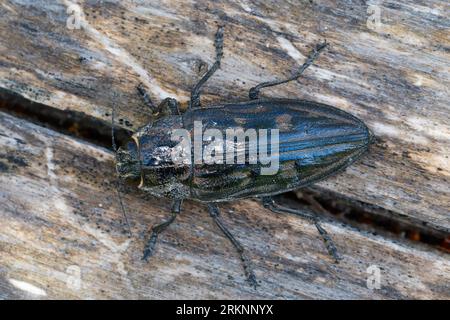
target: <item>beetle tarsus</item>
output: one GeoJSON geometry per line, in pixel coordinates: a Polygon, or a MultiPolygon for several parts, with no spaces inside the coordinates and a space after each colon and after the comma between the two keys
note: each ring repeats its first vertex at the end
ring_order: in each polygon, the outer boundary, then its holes
{"type": "Polygon", "coordinates": [[[148,241],[144,249],[143,256],[142,260],[148,261],[149,258],[153,255],[158,235],[164,231],[171,223],[175,221],[176,216],[180,213],[181,208],[182,200],[175,200],[173,203],[171,213],[171,217],[167,220],[153,227],[152,228],[152,232],[148,241]]]}
{"type": "Polygon", "coordinates": [[[242,260],[245,275],[247,280],[254,289],[258,286],[257,281],[252,267],[250,259],[246,256],[245,251],[241,244],[239,242],[230,232],[225,226],[221,220],[219,216],[220,214],[217,205],[213,204],[208,204],[208,207],[210,215],[213,219],[217,225],[231,242],[236,249],[240,256],[241,262],[242,260]]]}
{"type": "Polygon", "coordinates": [[[315,225],[324,242],[328,252],[330,256],[332,256],[335,261],[335,263],[339,263],[339,261],[343,259],[338,255],[338,252],[335,245],[331,238],[326,231],[319,223],[316,219],[315,224],[315,225]]]}
{"type": "Polygon", "coordinates": [[[201,107],[200,100],[200,91],[202,87],[206,82],[220,67],[221,60],[223,56],[223,26],[219,26],[215,36],[215,42],[216,58],[215,62],[212,66],[206,73],[199,81],[191,92],[191,98],[189,108],[195,109],[201,107]]]}
{"type": "Polygon", "coordinates": [[[339,256],[335,245],[333,241],[324,228],[320,224],[317,217],[313,215],[306,213],[302,211],[284,207],[276,203],[272,198],[268,197],[264,197],[262,200],[264,207],[276,213],[287,213],[294,214],[313,222],[315,226],[322,238],[325,244],[327,250],[329,254],[335,261],[337,263],[343,259],[339,256]]]}
{"type": "Polygon", "coordinates": [[[301,66],[299,70],[295,72],[292,76],[287,79],[283,80],[277,80],[265,82],[261,83],[254,87],[249,90],[249,98],[252,100],[258,99],[259,97],[260,90],[264,88],[279,85],[298,79],[303,73],[318,57],[321,51],[329,45],[325,40],[323,43],[317,44],[313,50],[309,55],[305,63],[301,66]]]}
{"type": "Polygon", "coordinates": [[[153,231],[148,242],[147,243],[144,249],[142,260],[146,261],[147,262],[149,258],[153,255],[158,233],[157,233],[153,231]]]}

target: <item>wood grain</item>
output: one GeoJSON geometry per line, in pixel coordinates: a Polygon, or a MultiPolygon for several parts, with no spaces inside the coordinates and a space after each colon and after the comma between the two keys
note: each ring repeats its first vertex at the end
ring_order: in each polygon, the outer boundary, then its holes
{"type": "MultiPolygon", "coordinates": [[[[0,87],[55,109],[82,112],[95,119],[109,121],[113,104],[119,109],[119,125],[134,130],[147,122],[150,113],[137,94],[136,86],[142,82],[157,102],[168,96],[176,98],[186,107],[191,89],[214,60],[213,36],[218,24],[225,25],[225,46],[221,69],[207,82],[202,100],[204,104],[245,100],[251,87],[262,81],[289,76],[316,43],[325,39],[332,45],[297,82],[263,91],[261,95],[307,99],[334,105],[363,119],[378,138],[366,157],[337,176],[318,184],[319,188],[392,211],[392,215],[443,232],[450,232],[450,53],[450,4],[443,0],[413,1],[299,0],[277,1],[135,1],[3,0],[0,7],[0,87]],[[80,29],[69,28],[77,16],[81,22],[80,29]],[[381,24],[371,23],[378,11],[381,24]]],[[[330,221],[324,224],[345,260],[339,265],[332,264],[314,227],[297,217],[273,214],[251,199],[221,206],[224,218],[229,227],[249,251],[260,285],[255,292],[245,281],[239,260],[232,247],[210,220],[205,207],[189,200],[184,203],[183,212],[161,239],[157,253],[148,264],[140,260],[148,228],[168,216],[170,204],[126,189],[123,195],[134,235],[129,237],[118,204],[111,153],[99,147],[0,113],[0,298],[115,298],[250,298],[301,299],[306,298],[395,299],[399,298],[450,299],[450,262],[448,255],[423,245],[394,241],[330,221]],[[368,290],[366,269],[372,265],[381,267],[381,290],[368,290]]]]}
{"type": "Polygon", "coordinates": [[[213,1],[81,1],[78,6],[73,1],[7,0],[0,3],[0,86],[55,108],[76,110],[107,121],[114,103],[120,108],[121,125],[135,129],[146,122],[149,114],[136,93],[136,86],[142,81],[157,101],[167,96],[178,98],[185,107],[189,96],[189,91],[213,60],[213,36],[218,23],[225,25],[225,54],[221,68],[206,86],[203,101],[208,104],[225,100],[237,101],[246,99],[248,89],[259,82],[288,75],[304,61],[305,56],[317,42],[326,39],[332,45],[298,82],[264,91],[262,95],[305,98],[334,105],[361,117],[378,137],[378,142],[367,157],[344,173],[318,185],[328,190],[391,210],[398,215],[443,231],[450,231],[450,164],[449,97],[450,73],[448,1],[368,1],[365,5],[358,1],[213,1]],[[374,10],[379,10],[381,25],[371,25],[374,10]],[[81,29],[68,29],[80,12],[81,29]]]}
{"type": "Polygon", "coordinates": [[[237,254],[208,216],[204,206],[188,201],[184,204],[182,214],[160,239],[155,256],[146,264],[141,259],[145,234],[150,226],[168,216],[170,204],[161,199],[148,199],[132,190],[125,190],[124,199],[130,220],[133,236],[129,237],[125,227],[114,187],[113,156],[109,151],[77,140],[0,112],[0,193],[2,206],[0,212],[0,298],[77,299],[103,299],[230,298],[315,299],[336,298],[363,299],[450,298],[450,262],[447,255],[424,246],[398,243],[332,222],[324,224],[333,237],[344,259],[340,264],[333,264],[326,252],[314,226],[294,216],[273,214],[251,199],[221,206],[224,219],[231,230],[247,249],[254,265],[259,284],[258,290],[254,290],[246,283],[237,254]],[[367,268],[373,265],[381,267],[381,286],[380,290],[367,288],[367,268]]]}

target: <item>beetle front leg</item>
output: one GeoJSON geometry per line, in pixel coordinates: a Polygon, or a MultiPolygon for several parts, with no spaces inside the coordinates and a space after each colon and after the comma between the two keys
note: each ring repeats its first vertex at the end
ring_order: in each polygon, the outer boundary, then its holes
{"type": "Polygon", "coordinates": [[[177,100],[172,98],[165,98],[157,107],[152,101],[149,94],[144,87],[141,82],[137,87],[137,89],[139,94],[142,98],[144,102],[149,108],[153,114],[157,114],[159,117],[171,115],[180,115],[178,104],[177,100]]]}
{"type": "Polygon", "coordinates": [[[325,41],[324,43],[318,44],[310,54],[307,59],[305,63],[302,65],[300,69],[287,79],[283,80],[278,80],[266,82],[261,83],[254,87],[250,89],[249,94],[249,98],[253,100],[259,98],[259,93],[262,88],[274,86],[282,84],[298,79],[302,74],[318,57],[320,53],[328,44],[325,41]]]}
{"type": "Polygon", "coordinates": [[[287,213],[294,214],[311,221],[314,223],[326,246],[329,255],[333,257],[337,264],[342,259],[338,254],[336,247],[334,243],[324,228],[320,224],[317,217],[313,215],[297,210],[285,207],[278,204],[270,197],[262,197],[263,206],[273,212],[278,213],[287,213]]]}
{"type": "Polygon", "coordinates": [[[207,72],[199,81],[191,92],[191,98],[189,108],[195,109],[200,107],[200,90],[205,83],[220,67],[221,60],[223,55],[223,28],[224,27],[220,26],[217,31],[215,37],[216,62],[212,66],[207,72]]]}
{"type": "Polygon", "coordinates": [[[147,91],[144,87],[142,83],[141,83],[137,86],[137,90],[139,94],[142,98],[144,102],[150,109],[152,113],[156,111],[156,108],[153,102],[150,97],[149,93],[147,91]]]}
{"type": "Polygon", "coordinates": [[[173,203],[171,212],[171,216],[168,220],[161,223],[153,227],[152,228],[152,232],[148,241],[144,249],[143,257],[142,259],[148,262],[148,258],[153,255],[158,235],[162,232],[174,221],[176,217],[180,212],[181,208],[182,200],[175,200],[173,203]]]}
{"type": "Polygon", "coordinates": [[[246,276],[249,283],[256,289],[257,283],[250,261],[246,255],[244,249],[240,243],[239,243],[225,226],[219,217],[220,213],[217,205],[213,204],[208,204],[208,207],[210,215],[213,219],[217,225],[231,242],[236,249],[240,256],[240,258],[243,264],[244,272],[246,276]]]}

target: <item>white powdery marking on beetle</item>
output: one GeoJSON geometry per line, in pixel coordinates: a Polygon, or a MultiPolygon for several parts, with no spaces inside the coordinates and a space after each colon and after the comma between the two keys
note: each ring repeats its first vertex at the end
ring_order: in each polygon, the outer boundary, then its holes
{"type": "Polygon", "coordinates": [[[295,60],[300,62],[306,59],[306,57],[301,54],[294,46],[290,41],[283,37],[279,36],[276,38],[280,45],[287,53],[290,56],[295,60]]]}
{"type": "Polygon", "coordinates": [[[22,281],[10,278],[9,281],[13,286],[21,290],[34,295],[41,296],[47,296],[46,292],[42,289],[38,287],[27,282],[22,281]]]}
{"type": "MultiPolygon", "coordinates": [[[[161,99],[173,95],[165,90],[155,83],[155,80],[151,78],[147,71],[137,62],[135,58],[109,38],[90,25],[83,15],[80,15],[81,25],[84,30],[91,38],[100,42],[104,47],[107,51],[114,55],[123,63],[129,67],[140,76],[143,84],[150,88],[152,92],[157,93],[157,96],[161,99]]],[[[64,3],[67,7],[76,8],[78,12],[83,12],[81,6],[76,3],[66,0],[64,0],[64,3]]]]}

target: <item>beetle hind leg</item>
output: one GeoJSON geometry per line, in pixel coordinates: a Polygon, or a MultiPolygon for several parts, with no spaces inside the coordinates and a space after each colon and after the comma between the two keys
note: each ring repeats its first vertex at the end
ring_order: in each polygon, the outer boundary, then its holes
{"type": "Polygon", "coordinates": [[[206,73],[199,81],[191,92],[191,98],[189,108],[195,109],[200,107],[200,91],[202,87],[211,76],[220,68],[221,60],[223,56],[223,27],[219,26],[215,36],[215,42],[216,58],[215,62],[212,66],[206,73]]]}
{"type": "Polygon", "coordinates": [[[282,84],[298,79],[303,73],[318,57],[320,53],[328,44],[325,42],[322,43],[315,46],[315,47],[308,57],[305,63],[290,77],[286,79],[282,80],[278,80],[265,82],[261,83],[254,87],[249,90],[249,97],[251,100],[258,99],[260,91],[262,88],[274,86],[282,84]]]}
{"type": "Polygon", "coordinates": [[[153,255],[158,235],[162,232],[175,220],[176,216],[180,213],[182,201],[180,200],[175,200],[173,203],[171,213],[171,217],[167,220],[159,224],[152,227],[152,232],[148,241],[145,247],[142,260],[148,261],[149,257],[153,255]]]}
{"type": "Polygon", "coordinates": [[[217,205],[213,204],[208,204],[208,207],[211,218],[212,217],[216,224],[230,241],[236,249],[240,256],[240,258],[243,264],[244,272],[246,276],[249,283],[256,289],[257,283],[250,260],[246,255],[244,249],[237,239],[236,240],[230,232],[225,226],[220,218],[220,213],[217,205]]]}
{"type": "Polygon", "coordinates": [[[313,215],[297,210],[281,206],[275,202],[271,197],[265,197],[261,200],[263,201],[263,206],[273,212],[278,213],[287,213],[294,214],[313,222],[315,226],[322,238],[325,244],[327,250],[329,254],[335,261],[337,264],[342,259],[339,255],[335,245],[333,241],[324,228],[321,226],[317,217],[313,215]]]}

